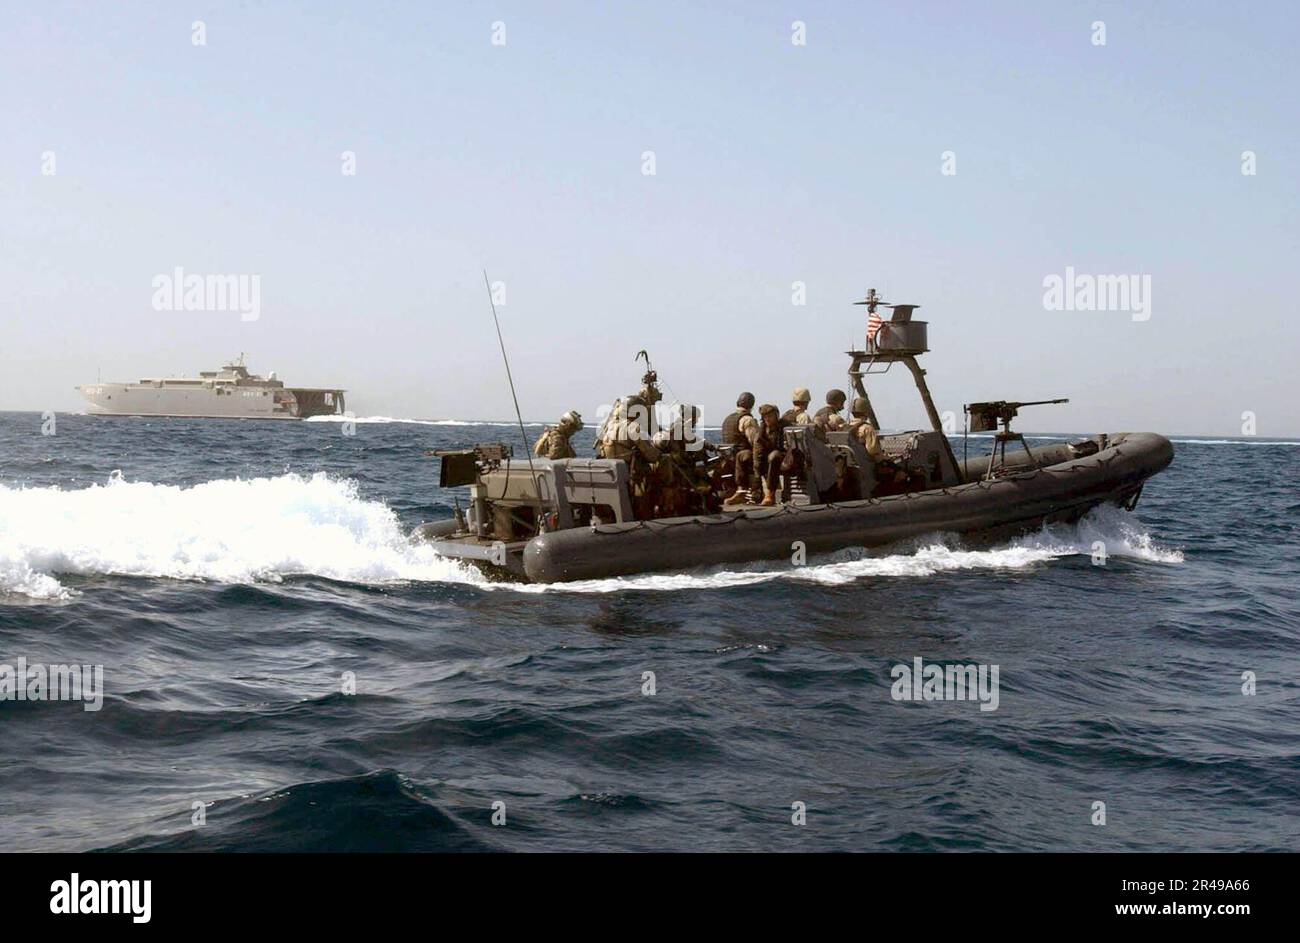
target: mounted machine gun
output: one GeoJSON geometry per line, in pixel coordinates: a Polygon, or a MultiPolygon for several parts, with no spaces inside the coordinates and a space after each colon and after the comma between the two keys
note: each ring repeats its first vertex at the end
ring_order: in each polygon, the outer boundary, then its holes
{"type": "Polygon", "coordinates": [[[969,418],[969,431],[976,432],[996,431],[994,445],[989,457],[989,464],[984,479],[992,478],[996,467],[1006,465],[1006,444],[1018,440],[1033,461],[1034,457],[1021,434],[1011,430],[1010,423],[1018,414],[1019,409],[1026,406],[1068,403],[1068,397],[1048,400],[1019,402],[1013,401],[992,401],[970,404],[963,407],[969,418]],[[999,421],[1003,429],[998,430],[999,421]]]}

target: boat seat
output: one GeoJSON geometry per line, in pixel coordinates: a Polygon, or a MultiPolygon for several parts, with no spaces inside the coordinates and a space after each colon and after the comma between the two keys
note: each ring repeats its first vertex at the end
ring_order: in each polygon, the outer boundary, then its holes
{"type": "Polygon", "coordinates": [[[868,454],[864,445],[847,430],[827,432],[827,440],[830,445],[847,453],[850,457],[850,465],[857,471],[860,493],[863,498],[870,497],[877,486],[876,463],[868,454]]]}
{"type": "MultiPolygon", "coordinates": [[[[785,430],[785,445],[787,449],[798,449],[804,457],[803,466],[799,473],[786,477],[792,479],[798,479],[800,497],[806,497],[806,501],[797,503],[822,503],[825,496],[835,488],[838,478],[833,451],[814,434],[815,427],[810,424],[790,427],[785,430]]],[[[788,481],[786,491],[794,492],[788,481]]]]}

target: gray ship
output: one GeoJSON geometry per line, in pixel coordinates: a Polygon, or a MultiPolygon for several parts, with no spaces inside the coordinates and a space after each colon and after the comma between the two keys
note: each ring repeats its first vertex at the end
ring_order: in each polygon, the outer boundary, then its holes
{"type": "Polygon", "coordinates": [[[322,415],[342,415],[345,409],[344,389],[286,387],[273,372],[266,378],[247,372],[242,353],[237,360],[226,364],[218,371],[202,371],[197,378],[142,379],[137,382],[95,384],[75,388],[87,399],[89,415],[297,420],[322,415]]]}

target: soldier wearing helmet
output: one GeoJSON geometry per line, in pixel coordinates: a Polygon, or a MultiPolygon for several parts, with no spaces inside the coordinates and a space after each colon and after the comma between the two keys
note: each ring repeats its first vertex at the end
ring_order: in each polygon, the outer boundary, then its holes
{"type": "Polygon", "coordinates": [[[780,416],[780,421],[784,426],[808,424],[812,417],[808,414],[807,409],[811,402],[811,394],[807,388],[796,388],[792,395],[793,407],[780,416]]]}
{"type": "Polygon", "coordinates": [[[748,418],[752,421],[751,411],[755,403],[755,398],[753,394],[746,391],[739,395],[736,403],[737,409],[724,419],[721,429],[721,442],[723,446],[740,446],[748,442],[740,426],[744,419],[748,418]]]}
{"type": "Polygon", "coordinates": [[[634,517],[646,519],[654,516],[656,501],[655,471],[661,463],[667,460],[653,440],[660,429],[655,417],[655,407],[662,399],[657,380],[657,373],[650,367],[648,355],[642,350],[637,356],[646,360],[647,369],[642,378],[642,387],[637,393],[616,401],[597,433],[595,448],[599,458],[621,460],[628,464],[634,517]]]}
{"type": "Polygon", "coordinates": [[[814,423],[820,428],[826,431],[835,431],[844,427],[845,422],[841,414],[844,408],[847,397],[843,390],[833,389],[826,394],[826,404],[818,410],[813,419],[814,423]]]}
{"type": "Polygon", "coordinates": [[[658,462],[660,455],[652,440],[657,430],[653,417],[653,404],[640,394],[635,394],[617,402],[604,425],[602,437],[596,445],[601,458],[620,459],[631,463],[634,456],[639,456],[651,463],[658,462]]]}
{"type": "Polygon", "coordinates": [[[762,485],[763,493],[762,506],[775,505],[780,488],[779,481],[785,456],[784,447],[784,425],[778,407],[766,403],[760,409],[760,419],[746,424],[746,434],[748,439],[747,460],[743,467],[739,457],[737,463],[738,491],[725,503],[734,505],[748,502],[756,479],[762,485]]]}
{"type": "Polygon", "coordinates": [[[879,461],[883,456],[883,450],[880,445],[876,428],[870,419],[869,404],[865,397],[856,397],[851,406],[852,418],[848,425],[848,430],[852,436],[863,444],[869,456],[874,460],[879,461]]]}
{"type": "Polygon", "coordinates": [[[761,504],[767,506],[775,505],[780,488],[779,481],[786,455],[784,448],[784,430],[787,424],[774,405],[766,404],[760,408],[760,421],[757,429],[750,437],[751,447],[755,456],[755,470],[761,476],[764,494],[761,504]]]}
{"type": "Polygon", "coordinates": [[[559,421],[555,427],[546,427],[534,446],[534,455],[552,460],[574,458],[576,454],[570,442],[571,437],[583,428],[582,418],[577,411],[571,410],[561,416],[559,421]]]}
{"type": "MultiPolygon", "coordinates": [[[[721,429],[721,453],[725,459],[731,457],[734,464],[734,489],[725,503],[732,504],[743,503],[748,500],[748,494],[751,487],[751,473],[753,465],[753,453],[750,447],[750,434],[757,426],[757,419],[751,414],[756,400],[751,392],[745,391],[737,398],[737,409],[724,419],[721,429]]],[[[719,466],[718,479],[721,487],[723,466],[719,466]]]]}
{"type": "Polygon", "coordinates": [[[656,435],[654,442],[666,460],[658,464],[654,471],[656,482],[656,517],[667,517],[712,513],[717,510],[711,473],[709,453],[717,451],[717,447],[703,439],[697,431],[700,415],[699,407],[682,403],[673,412],[671,426],[656,435]]]}

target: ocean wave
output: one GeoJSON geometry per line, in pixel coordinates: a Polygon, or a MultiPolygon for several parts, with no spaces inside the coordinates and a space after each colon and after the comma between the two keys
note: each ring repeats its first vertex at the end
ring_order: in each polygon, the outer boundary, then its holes
{"type": "Polygon", "coordinates": [[[79,489],[0,487],[0,590],[40,599],[68,598],[70,590],[57,579],[63,574],[110,575],[246,583],[309,575],[365,585],[415,581],[474,585],[490,591],[591,593],[717,589],[781,580],[835,585],[870,577],[921,577],[962,570],[1026,569],[1059,557],[1091,553],[1095,542],[1102,541],[1108,555],[1156,563],[1181,563],[1182,553],[1158,546],[1135,516],[1114,507],[1100,508],[1074,526],[1054,526],[993,548],[969,549],[942,535],[916,540],[883,553],[853,548],[812,558],[806,566],[793,568],[784,562],[742,564],[549,585],[492,582],[476,569],[436,554],[429,546],[411,542],[391,507],[359,496],[356,483],[324,475],[218,480],[187,487],[128,481],[115,473],[106,484],[79,489]]]}
{"type": "Polygon", "coordinates": [[[208,825],[201,829],[190,826],[188,812],[150,823],[154,830],[99,850],[108,851],[151,852],[203,851],[208,852],[479,852],[499,850],[486,836],[492,826],[484,826],[476,798],[444,785],[424,786],[395,770],[383,769],[358,775],[301,783],[257,794],[232,797],[213,802],[208,825]]]}
{"type": "Polygon", "coordinates": [[[0,590],[38,598],[66,598],[70,591],[56,578],[62,574],[108,575],[205,580],[232,583],[279,580],[289,576],[312,575],[348,582],[381,583],[417,580],[471,582],[483,578],[460,564],[439,556],[426,546],[411,544],[393,510],[381,503],[360,498],[355,483],[318,473],[309,477],[291,474],[268,478],[218,480],[187,487],[128,481],[115,473],[106,484],[80,489],[0,487],[0,590]]]}

